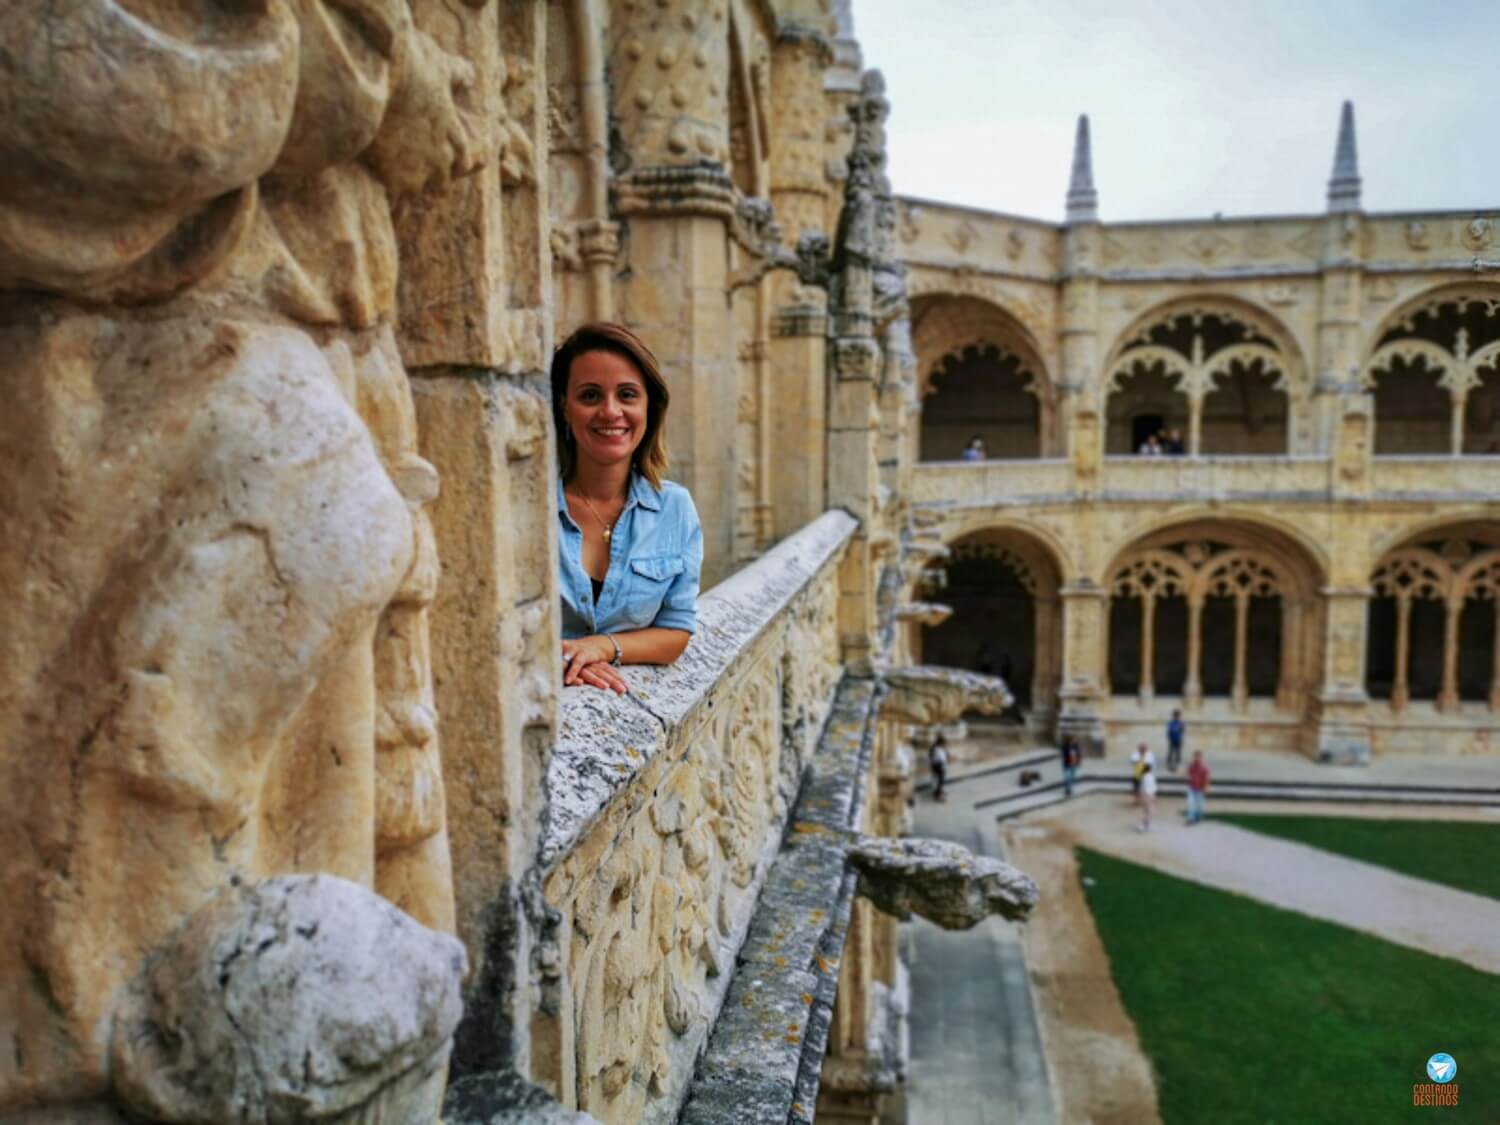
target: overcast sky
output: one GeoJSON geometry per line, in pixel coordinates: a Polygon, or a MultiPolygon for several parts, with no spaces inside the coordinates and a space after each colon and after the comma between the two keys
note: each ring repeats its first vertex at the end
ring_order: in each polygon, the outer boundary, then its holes
{"type": "Polygon", "coordinates": [[[1101,219],[1110,220],[1322,211],[1342,99],[1354,99],[1365,210],[1500,208],[1500,58],[1495,54],[1496,0],[882,0],[854,0],[855,27],[867,65],[883,70],[893,107],[889,130],[891,176],[897,192],[1053,220],[1061,219],[1076,116],[1090,114],[1101,219]]]}

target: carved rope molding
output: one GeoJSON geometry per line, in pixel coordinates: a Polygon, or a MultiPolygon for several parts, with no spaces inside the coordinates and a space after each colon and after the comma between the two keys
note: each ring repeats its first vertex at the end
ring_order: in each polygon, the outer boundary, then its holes
{"type": "Polygon", "coordinates": [[[553,949],[544,953],[544,992],[551,1025],[535,1029],[536,1076],[563,1100],[605,1122],[673,1121],[692,1077],[693,1064],[718,1012],[763,879],[780,842],[782,825],[832,702],[838,674],[838,563],[858,524],[838,510],[824,515],[700,599],[698,635],[671,669],[628,668],[629,697],[579,688],[564,692],[559,741],[547,774],[549,809],[542,837],[543,894],[561,919],[553,949]]]}

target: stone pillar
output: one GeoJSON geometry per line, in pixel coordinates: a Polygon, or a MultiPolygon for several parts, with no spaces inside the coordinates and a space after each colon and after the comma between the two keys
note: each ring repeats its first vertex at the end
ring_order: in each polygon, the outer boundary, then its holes
{"type": "Polygon", "coordinates": [[[1500,711],[1500,598],[1496,598],[1494,602],[1495,623],[1494,636],[1494,646],[1492,650],[1492,682],[1489,694],[1489,707],[1492,712],[1500,711]]]}
{"type": "Polygon", "coordinates": [[[1138,689],[1138,699],[1143,705],[1154,699],[1154,638],[1155,598],[1148,592],[1141,597],[1142,609],[1141,642],[1141,665],[1138,689]]]}
{"type": "Polygon", "coordinates": [[[682,0],[646,5],[616,0],[611,9],[609,68],[612,118],[616,133],[615,212],[628,229],[616,306],[620,317],[639,333],[658,358],[673,396],[666,431],[672,463],[669,476],[691,490],[702,522],[705,546],[703,588],[714,585],[732,569],[735,517],[733,462],[736,410],[736,332],[728,301],[729,234],[737,196],[728,173],[729,28],[727,0],[682,0]]]}
{"type": "Polygon", "coordinates": [[[1184,708],[1191,710],[1201,708],[1203,697],[1201,671],[1203,596],[1191,594],[1188,599],[1188,615],[1187,667],[1183,692],[1184,708]]]}
{"type": "Polygon", "coordinates": [[[1103,447],[1103,393],[1098,382],[1098,283],[1095,267],[1099,234],[1097,221],[1069,224],[1064,237],[1065,270],[1061,296],[1061,378],[1059,382],[1059,403],[1069,456],[1078,488],[1085,493],[1097,492],[1103,447]]]}
{"type": "MultiPolygon", "coordinates": [[[[768,467],[772,510],[772,537],[780,539],[801,527],[824,511],[826,495],[825,446],[827,379],[827,293],[820,287],[803,284],[791,273],[777,272],[770,277],[770,433],[775,455],[768,467]]],[[[774,141],[770,154],[771,200],[789,248],[804,234],[826,234],[831,193],[827,170],[827,104],[822,80],[833,59],[833,44],[816,11],[808,11],[802,19],[792,14],[778,30],[772,56],[775,92],[771,107],[774,141]]]]}
{"type": "Polygon", "coordinates": [[[1278,709],[1293,710],[1301,696],[1301,684],[1302,636],[1305,625],[1305,608],[1302,602],[1290,600],[1283,595],[1281,641],[1276,702],[1278,709]]]}
{"type": "Polygon", "coordinates": [[[1369,588],[1365,586],[1343,585],[1326,587],[1321,592],[1325,600],[1322,681],[1316,695],[1315,755],[1319,761],[1364,764],[1370,759],[1370,738],[1367,714],[1368,698],[1365,688],[1365,652],[1369,588]]]}
{"type": "Polygon", "coordinates": [[[556,730],[558,629],[556,521],[552,489],[555,472],[545,368],[552,345],[546,107],[536,90],[512,87],[545,72],[547,4],[528,0],[455,20],[440,0],[425,0],[414,7],[420,21],[429,10],[433,36],[479,66],[478,88],[498,171],[463,179],[446,195],[398,213],[402,268],[401,350],[411,369],[422,454],[437,467],[441,487],[430,511],[443,571],[432,610],[432,658],[449,814],[459,935],[470,953],[464,1020],[454,1045],[453,1076],[530,1065],[527,1036],[534,986],[530,966],[541,920],[526,906],[525,875],[535,861],[543,779],[556,730]]]}
{"type": "Polygon", "coordinates": [[[1201,390],[1196,390],[1188,393],[1189,421],[1189,431],[1188,452],[1190,456],[1197,457],[1201,455],[1202,426],[1202,415],[1205,396],[1201,390]]]}
{"type": "Polygon", "coordinates": [[[1462,390],[1455,389],[1451,392],[1450,435],[1450,453],[1454,456],[1462,455],[1464,447],[1464,427],[1467,392],[1462,390]]]}
{"type": "Polygon", "coordinates": [[[1057,677],[1055,666],[1057,658],[1056,634],[1058,622],[1058,601],[1056,597],[1036,597],[1034,601],[1034,624],[1035,632],[1034,665],[1032,684],[1032,712],[1039,718],[1044,719],[1055,716],[1057,677]]]}
{"type": "Polygon", "coordinates": [[[1443,640],[1442,673],[1440,690],[1436,701],[1438,711],[1455,712],[1459,710],[1460,698],[1458,682],[1459,626],[1464,603],[1461,597],[1445,603],[1445,624],[1443,640]]]}
{"type": "Polygon", "coordinates": [[[1325,241],[1320,284],[1320,304],[1313,390],[1314,451],[1331,452],[1339,466],[1340,487],[1357,490],[1368,486],[1368,461],[1373,443],[1370,425],[1372,398],[1364,392],[1360,367],[1363,342],[1361,320],[1362,295],[1359,253],[1361,218],[1355,211],[1329,215],[1325,220],[1325,241]]]}
{"type": "Polygon", "coordinates": [[[1247,674],[1249,597],[1244,594],[1236,594],[1235,601],[1234,665],[1232,687],[1233,708],[1238,711],[1244,711],[1248,704],[1248,685],[1247,674]]]}
{"type": "Polygon", "coordinates": [[[1103,647],[1109,601],[1105,591],[1091,581],[1063,587],[1059,592],[1063,613],[1063,682],[1059,692],[1059,737],[1077,736],[1086,750],[1093,743],[1103,750],[1104,732],[1100,708],[1104,692],[1103,673],[1107,657],[1103,647]]]}
{"type": "Polygon", "coordinates": [[[1399,712],[1405,709],[1409,701],[1409,690],[1408,679],[1410,644],[1410,618],[1412,603],[1410,596],[1397,595],[1397,627],[1395,661],[1395,666],[1390,704],[1393,711],[1399,712]]]}

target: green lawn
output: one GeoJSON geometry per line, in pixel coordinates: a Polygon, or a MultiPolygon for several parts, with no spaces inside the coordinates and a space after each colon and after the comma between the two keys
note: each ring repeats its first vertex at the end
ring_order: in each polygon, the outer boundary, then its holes
{"type": "Polygon", "coordinates": [[[1225,814],[1214,819],[1296,842],[1488,897],[1500,899],[1500,823],[1383,820],[1343,817],[1251,814],[1225,814]]]}
{"type": "MultiPolygon", "coordinates": [[[[1395,1121],[1500,1122],[1500,978],[1446,959],[1415,952],[1345,928],[1179,879],[1081,848],[1077,853],[1085,892],[1110,959],[1112,975],[1157,1073],[1161,1114],[1166,1125],[1301,1123],[1368,1125],[1395,1121]],[[1413,1082],[1426,1082],[1425,1061],[1438,1050],[1455,1056],[1461,1104],[1455,1109],[1411,1106],[1413,1082]]],[[[1067,1081],[1067,1059],[1056,1059],[1060,1081],[1067,1081]]]]}

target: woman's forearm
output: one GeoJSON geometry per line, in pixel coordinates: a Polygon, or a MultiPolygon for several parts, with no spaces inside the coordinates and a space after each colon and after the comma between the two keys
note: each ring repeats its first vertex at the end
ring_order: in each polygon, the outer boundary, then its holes
{"type": "Polygon", "coordinates": [[[679,657],[688,645],[692,634],[684,630],[656,627],[612,634],[613,638],[620,646],[623,663],[669,665],[679,657]]]}

